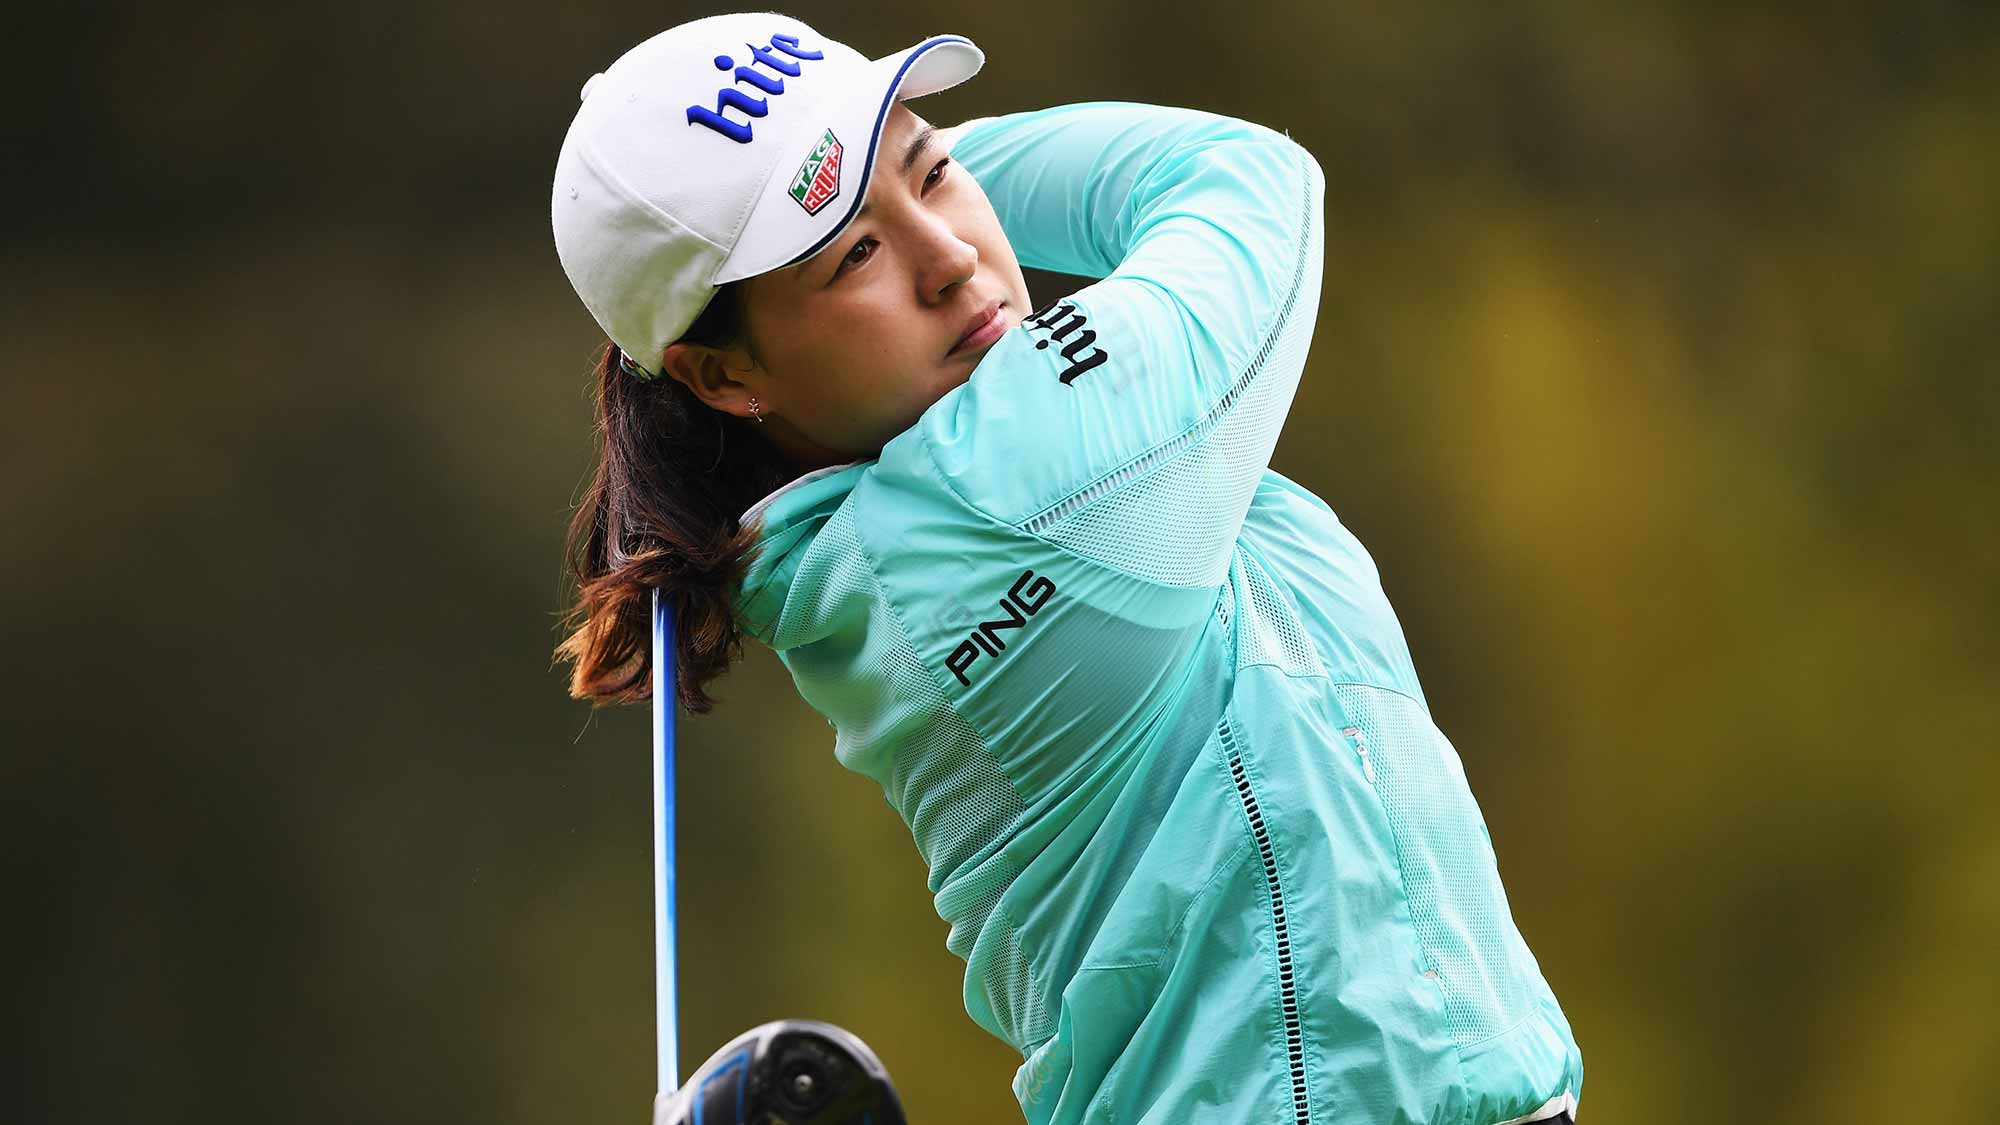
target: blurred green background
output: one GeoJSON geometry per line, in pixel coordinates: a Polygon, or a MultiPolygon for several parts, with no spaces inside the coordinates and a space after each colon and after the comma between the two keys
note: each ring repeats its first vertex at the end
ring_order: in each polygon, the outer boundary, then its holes
{"type": "MultiPolygon", "coordinates": [[[[2000,1120],[2000,503],[2000,23],[1991,4],[1201,4],[1134,1],[956,12],[899,0],[786,9],[877,56],[941,30],[971,35],[990,56],[978,80],[916,106],[936,122],[1077,100],[1128,99],[1206,108],[1289,130],[1328,170],[1328,264],[1316,346],[1275,465],[1326,498],[1376,555],[1430,693],[1486,811],[1517,918],[1572,1019],[1586,1055],[1585,1122],[2000,1120]]],[[[564,522],[590,463],[587,362],[599,336],[558,269],[547,226],[547,182],[581,82],[635,41],[706,10],[670,3],[299,6],[229,3],[38,6],[14,15],[0,347],[0,586],[8,654],[0,714],[13,1001],[23,1036],[2,1113],[17,1121],[644,1121],[653,1078],[647,717],[572,704],[552,667],[564,522]]],[[[757,649],[684,733],[684,1062],[759,1020],[807,1014],[856,1028],[885,1056],[919,1122],[1015,1122],[1009,1051],[970,1024],[913,845],[877,791],[833,763],[830,733],[757,649]]]]}

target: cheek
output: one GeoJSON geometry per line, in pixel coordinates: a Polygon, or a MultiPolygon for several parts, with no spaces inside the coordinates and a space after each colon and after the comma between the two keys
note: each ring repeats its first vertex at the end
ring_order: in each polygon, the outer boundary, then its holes
{"type": "Polygon", "coordinates": [[[790,357],[786,370],[824,425],[868,431],[904,410],[913,389],[923,383],[923,371],[938,365],[925,362],[926,339],[911,323],[912,309],[888,299],[888,294],[865,295],[857,290],[829,304],[809,323],[796,323],[793,339],[801,344],[790,357]]]}
{"type": "Polygon", "coordinates": [[[821,369],[814,374],[820,423],[855,448],[874,448],[910,425],[957,380],[934,353],[933,340],[910,321],[921,313],[905,303],[901,308],[879,303],[855,307],[842,323],[821,369]]]}
{"type": "Polygon", "coordinates": [[[845,383],[849,371],[866,368],[865,358],[880,351],[885,340],[894,339],[894,323],[883,287],[872,284],[847,285],[830,291],[808,307],[793,310],[783,329],[786,344],[782,356],[783,364],[773,366],[788,373],[804,371],[815,384],[845,383]]]}
{"type": "Polygon", "coordinates": [[[927,352],[928,344],[922,324],[926,314],[914,298],[915,284],[905,264],[886,256],[867,277],[844,291],[822,308],[817,327],[826,350],[836,356],[840,368],[862,377],[886,380],[893,371],[907,368],[911,361],[927,352]]]}

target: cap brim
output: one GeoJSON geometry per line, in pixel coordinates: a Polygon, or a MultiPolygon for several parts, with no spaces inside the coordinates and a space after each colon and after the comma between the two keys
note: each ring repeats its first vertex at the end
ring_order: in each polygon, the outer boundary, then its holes
{"type": "Polygon", "coordinates": [[[983,52],[964,36],[934,36],[904,51],[869,63],[871,79],[857,84],[857,92],[844,101],[827,104],[794,135],[797,152],[778,161],[731,253],[721,264],[713,281],[717,286],[804,261],[820,251],[848,225],[866,198],[883,129],[893,103],[948,89],[972,77],[983,66],[983,52]],[[827,133],[832,136],[839,165],[832,194],[814,193],[799,178],[814,168],[813,159],[827,133]],[[807,188],[802,197],[794,188],[807,188]]]}

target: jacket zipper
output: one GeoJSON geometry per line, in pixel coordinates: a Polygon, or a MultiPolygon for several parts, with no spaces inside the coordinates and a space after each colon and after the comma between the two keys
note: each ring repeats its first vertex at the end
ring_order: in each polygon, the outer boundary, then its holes
{"type": "Polygon", "coordinates": [[[1303,1034],[1286,909],[1272,839],[1240,755],[1231,724],[1226,718],[1217,728],[1229,771],[1256,841],[1270,900],[1278,967],[1279,991],[1296,1124],[1304,1125],[1311,1123],[1304,1061],[1303,1034]]]}

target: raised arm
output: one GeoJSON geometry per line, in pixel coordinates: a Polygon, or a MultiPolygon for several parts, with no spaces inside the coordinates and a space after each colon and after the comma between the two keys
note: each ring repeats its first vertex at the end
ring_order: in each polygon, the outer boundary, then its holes
{"type": "Polygon", "coordinates": [[[1124,103],[1091,103],[968,122],[951,130],[954,156],[984,189],[1023,265],[1105,278],[1067,299],[1048,305],[997,344],[948,408],[930,412],[920,427],[936,468],[960,495],[984,513],[1131,573],[1180,586],[1219,581],[1245,510],[1290,405],[1316,315],[1321,270],[1323,173],[1306,150],[1268,127],[1197,111],[1124,103]]]}

